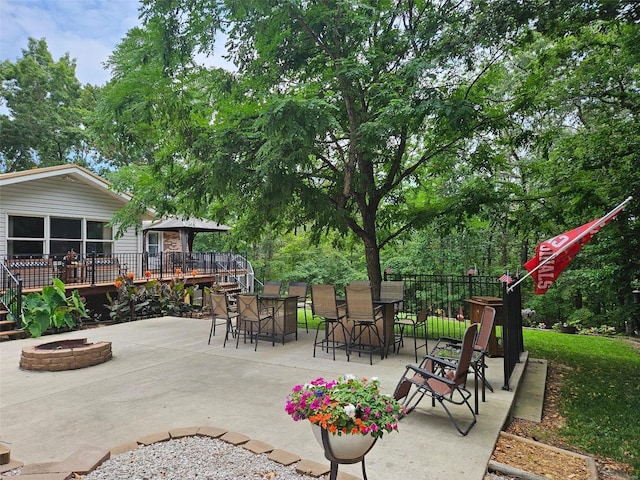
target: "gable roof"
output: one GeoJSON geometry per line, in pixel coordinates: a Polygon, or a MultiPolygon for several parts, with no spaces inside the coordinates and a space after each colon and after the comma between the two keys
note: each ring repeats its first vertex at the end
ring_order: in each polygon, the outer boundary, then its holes
{"type": "Polygon", "coordinates": [[[30,169],[30,170],[0,174],[0,187],[5,186],[18,184],[24,182],[45,179],[53,177],[60,177],[67,178],[71,181],[83,183],[103,191],[109,195],[120,200],[124,203],[128,202],[133,198],[125,193],[119,193],[111,189],[111,185],[108,181],[88,170],[75,164],[65,164],[56,166],[30,169]]]}

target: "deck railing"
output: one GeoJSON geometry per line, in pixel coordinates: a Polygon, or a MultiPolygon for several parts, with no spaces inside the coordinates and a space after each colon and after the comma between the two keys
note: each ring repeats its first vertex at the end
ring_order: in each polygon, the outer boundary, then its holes
{"type": "Polygon", "coordinates": [[[17,278],[8,270],[7,266],[3,263],[0,267],[0,309],[4,308],[11,313],[11,316],[15,322],[15,329],[21,329],[22,296],[22,290],[21,281],[17,278]]]}
{"type": "Polygon", "coordinates": [[[234,281],[246,285],[253,284],[253,279],[247,279],[246,275],[252,272],[249,262],[244,256],[229,252],[198,252],[194,253],[162,252],[157,254],[139,253],[130,253],[106,255],[84,255],[78,254],[72,259],[65,260],[63,256],[11,256],[2,259],[3,271],[3,290],[9,274],[21,281],[23,289],[37,289],[50,284],[54,278],[59,278],[66,284],[96,285],[114,283],[117,278],[132,275],[134,281],[149,279],[169,280],[178,276],[219,276],[221,281],[234,281]]]}

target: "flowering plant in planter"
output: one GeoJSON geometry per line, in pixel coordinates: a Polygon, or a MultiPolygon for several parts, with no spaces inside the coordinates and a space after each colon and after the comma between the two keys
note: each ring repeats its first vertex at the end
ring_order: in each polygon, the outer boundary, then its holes
{"type": "Polygon", "coordinates": [[[333,434],[340,435],[370,435],[376,438],[382,437],[384,433],[397,430],[399,418],[403,415],[403,407],[390,396],[380,392],[378,379],[374,377],[366,379],[347,374],[335,380],[327,381],[320,377],[308,384],[294,386],[287,399],[285,410],[295,421],[306,419],[333,434]]]}

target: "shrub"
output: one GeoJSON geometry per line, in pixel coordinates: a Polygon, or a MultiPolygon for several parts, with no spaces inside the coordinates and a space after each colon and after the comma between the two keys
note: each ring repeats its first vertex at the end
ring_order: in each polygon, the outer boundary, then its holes
{"type": "Polygon", "coordinates": [[[116,277],[115,285],[117,289],[117,295],[113,297],[107,293],[109,304],[104,306],[109,310],[110,319],[120,322],[136,320],[138,318],[144,318],[169,315],[180,316],[193,310],[193,306],[186,300],[193,297],[195,287],[187,286],[184,282],[184,278],[180,276],[181,272],[176,271],[176,278],[166,282],[162,282],[156,279],[151,280],[142,285],[135,285],[130,277],[116,277]]]}
{"type": "Polygon", "coordinates": [[[83,300],[80,296],[78,290],[74,290],[69,297],[66,296],[64,283],[59,278],[54,278],[52,285],[44,286],[41,293],[35,292],[30,293],[22,298],[22,309],[21,316],[23,327],[33,337],[38,337],[53,328],[59,329],[64,327],[71,328],[81,325],[83,319],[89,317],[83,300]]]}

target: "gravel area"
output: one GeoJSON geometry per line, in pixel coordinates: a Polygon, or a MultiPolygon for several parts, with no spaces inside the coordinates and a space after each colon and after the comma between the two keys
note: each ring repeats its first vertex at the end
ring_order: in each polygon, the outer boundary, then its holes
{"type": "MultiPolygon", "coordinates": [[[[297,473],[295,466],[285,466],[268,459],[268,454],[255,454],[239,446],[235,446],[215,438],[200,436],[191,436],[143,446],[131,451],[113,456],[92,472],[83,476],[73,477],[84,480],[188,480],[194,479],[203,480],[229,480],[233,479],[246,480],[318,480],[317,478],[297,473]]],[[[20,474],[21,468],[3,473],[3,478],[20,474]]]]}
{"type": "Polygon", "coordinates": [[[194,436],[151,444],[126,453],[115,455],[89,474],[81,477],[85,480],[153,480],[157,479],[170,480],[204,479],[209,480],[249,479],[298,480],[318,480],[313,477],[297,473],[294,466],[284,466],[268,459],[266,454],[255,454],[241,447],[232,445],[214,438],[194,436]]]}

